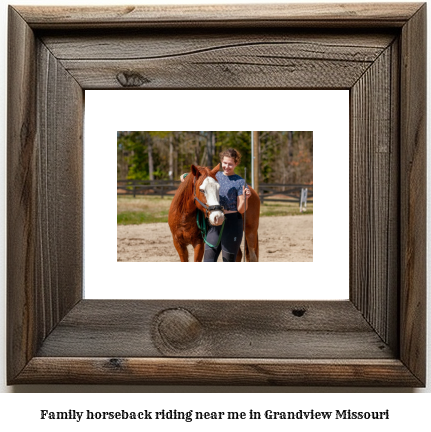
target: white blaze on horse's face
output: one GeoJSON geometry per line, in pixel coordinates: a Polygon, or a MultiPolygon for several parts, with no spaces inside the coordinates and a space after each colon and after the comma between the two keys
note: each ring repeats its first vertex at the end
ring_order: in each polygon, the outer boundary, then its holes
{"type": "MultiPolygon", "coordinates": [[[[208,206],[219,206],[219,190],[220,186],[218,182],[211,177],[207,177],[200,186],[200,190],[205,194],[206,201],[208,206]]],[[[224,220],[224,213],[219,210],[215,210],[210,213],[209,217],[209,221],[212,225],[217,226],[222,224],[224,220]]]]}

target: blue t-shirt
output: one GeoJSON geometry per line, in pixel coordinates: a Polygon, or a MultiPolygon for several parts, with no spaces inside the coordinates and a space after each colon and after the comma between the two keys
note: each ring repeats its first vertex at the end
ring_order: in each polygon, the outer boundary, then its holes
{"type": "Polygon", "coordinates": [[[216,173],[216,177],[220,185],[219,193],[220,201],[220,205],[222,205],[226,211],[237,211],[237,197],[243,194],[243,187],[245,183],[243,178],[236,174],[229,176],[224,175],[222,171],[216,173]]]}

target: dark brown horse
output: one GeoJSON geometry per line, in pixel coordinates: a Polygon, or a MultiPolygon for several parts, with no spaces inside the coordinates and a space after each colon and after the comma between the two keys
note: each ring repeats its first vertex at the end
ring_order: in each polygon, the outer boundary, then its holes
{"type": "Polygon", "coordinates": [[[219,170],[220,164],[211,171],[209,168],[196,166],[192,165],[190,173],[186,177],[184,182],[180,185],[172,201],[169,212],[168,222],[173,238],[174,245],[179,255],[181,262],[188,262],[188,254],[187,245],[193,245],[194,251],[194,262],[201,262],[204,254],[204,244],[200,230],[197,224],[197,209],[203,211],[211,224],[216,226],[222,224],[224,220],[224,215],[220,206],[218,193],[219,185],[215,176],[219,170]]]}
{"type": "MultiPolygon", "coordinates": [[[[252,262],[257,262],[259,259],[259,250],[258,233],[260,210],[260,199],[258,195],[254,189],[248,186],[251,192],[250,198],[248,198],[248,204],[246,212],[246,225],[245,229],[246,243],[246,260],[252,262]]],[[[242,257],[243,257],[241,248],[240,248],[237,255],[236,262],[242,261],[242,257]]]]}

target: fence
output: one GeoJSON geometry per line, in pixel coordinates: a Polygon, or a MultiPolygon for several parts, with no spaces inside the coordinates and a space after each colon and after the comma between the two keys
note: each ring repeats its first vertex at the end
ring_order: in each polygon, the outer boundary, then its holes
{"type": "Polygon", "coordinates": [[[305,208],[307,202],[313,202],[313,185],[297,184],[291,184],[273,183],[269,184],[265,183],[259,183],[259,195],[262,204],[266,201],[281,202],[305,203],[305,208]]]}
{"type": "MultiPolygon", "coordinates": [[[[267,202],[291,202],[300,204],[301,209],[306,208],[306,204],[313,201],[313,185],[272,183],[271,184],[263,183],[259,183],[259,194],[261,203],[267,202]]],[[[172,195],[178,188],[180,181],[172,180],[117,180],[117,195],[132,195],[135,197],[138,195],[159,195],[163,198],[167,194],[172,195]]]]}
{"type": "Polygon", "coordinates": [[[132,195],[135,197],[138,195],[160,195],[162,198],[170,192],[176,191],[181,181],[169,180],[117,180],[117,195],[132,195]]]}

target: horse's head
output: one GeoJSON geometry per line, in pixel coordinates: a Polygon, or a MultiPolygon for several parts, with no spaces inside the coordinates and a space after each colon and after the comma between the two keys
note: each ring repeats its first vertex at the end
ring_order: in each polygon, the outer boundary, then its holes
{"type": "Polygon", "coordinates": [[[219,170],[220,164],[211,170],[203,167],[198,167],[192,165],[191,170],[194,177],[194,187],[195,203],[198,209],[204,212],[211,224],[215,226],[221,225],[224,220],[224,214],[220,205],[219,198],[219,190],[220,186],[215,176],[219,170]]]}

